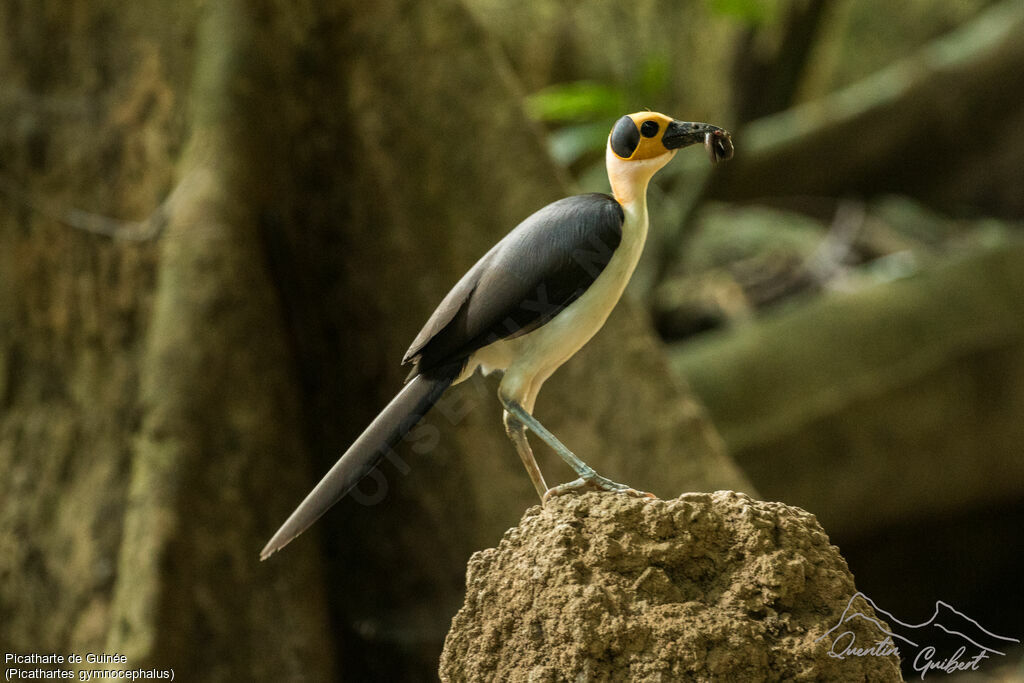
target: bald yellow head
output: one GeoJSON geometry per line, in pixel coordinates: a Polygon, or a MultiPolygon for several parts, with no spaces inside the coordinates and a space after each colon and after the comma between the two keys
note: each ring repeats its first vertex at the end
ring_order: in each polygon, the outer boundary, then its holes
{"type": "Polygon", "coordinates": [[[639,112],[621,117],[610,134],[610,142],[614,153],[621,159],[637,160],[650,159],[665,154],[671,151],[662,143],[662,137],[673,119],[657,112],[639,112]]]}
{"type": "Polygon", "coordinates": [[[710,124],[677,121],[661,113],[648,111],[634,113],[621,117],[616,123],[609,136],[609,147],[616,157],[623,160],[638,161],[653,159],[665,155],[670,155],[680,148],[700,142],[708,147],[710,159],[714,162],[732,157],[732,146],[728,132],[710,124]]]}
{"type": "Polygon", "coordinates": [[[703,143],[713,163],[731,158],[733,149],[729,133],[723,129],[709,124],[677,121],[661,113],[645,111],[622,116],[615,124],[609,136],[606,154],[606,165],[614,196],[623,206],[645,196],[647,185],[653,175],[673,158],[678,149],[696,143],[703,143]]]}

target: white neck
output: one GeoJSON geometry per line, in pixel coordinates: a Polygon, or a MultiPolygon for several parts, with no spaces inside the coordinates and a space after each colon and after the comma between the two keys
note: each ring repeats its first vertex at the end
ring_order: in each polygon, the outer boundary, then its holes
{"type": "Polygon", "coordinates": [[[664,154],[649,159],[639,160],[623,160],[612,151],[609,143],[606,149],[606,167],[613,195],[617,201],[625,207],[638,202],[643,204],[643,212],[646,213],[646,193],[649,182],[653,175],[665,165],[674,157],[676,150],[668,151],[664,154]]]}

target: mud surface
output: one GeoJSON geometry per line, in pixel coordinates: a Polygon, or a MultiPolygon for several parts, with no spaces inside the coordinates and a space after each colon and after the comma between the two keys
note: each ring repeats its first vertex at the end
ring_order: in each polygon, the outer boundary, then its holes
{"type": "MultiPolygon", "coordinates": [[[[875,624],[858,617],[819,641],[840,619],[856,590],[851,572],[812,514],[780,503],[761,502],[727,490],[711,494],[686,494],[675,500],[650,500],[598,493],[563,497],[527,511],[519,525],[507,532],[498,547],[476,553],[469,561],[465,604],[453,620],[441,660],[440,674],[443,681],[689,680],[774,681],[781,680],[900,681],[896,656],[828,656],[836,634],[851,631],[858,647],[871,647],[883,637],[875,624]]],[[[872,611],[858,600],[850,613],[872,611]]]]}

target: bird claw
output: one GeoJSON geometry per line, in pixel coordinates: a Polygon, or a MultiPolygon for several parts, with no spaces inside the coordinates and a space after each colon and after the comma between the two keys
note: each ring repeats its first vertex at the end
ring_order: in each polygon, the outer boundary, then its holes
{"type": "Polygon", "coordinates": [[[604,491],[623,494],[636,497],[656,498],[654,494],[634,489],[626,485],[615,482],[595,473],[592,477],[578,479],[550,488],[543,497],[544,504],[554,497],[587,489],[598,491],[604,491]]]}

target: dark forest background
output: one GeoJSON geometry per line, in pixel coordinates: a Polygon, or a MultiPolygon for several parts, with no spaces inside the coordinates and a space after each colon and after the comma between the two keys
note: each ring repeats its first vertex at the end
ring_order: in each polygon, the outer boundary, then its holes
{"type": "MultiPolygon", "coordinates": [[[[380,466],[384,487],[338,505],[314,529],[264,564],[256,554],[294,505],[402,384],[398,361],[423,321],[460,274],[516,223],[546,203],[577,190],[607,191],[601,150],[617,116],[645,108],[728,127],[736,144],[735,160],[712,169],[698,149],[681,153],[651,187],[652,235],[633,285],[604,330],[544,387],[536,414],[572,448],[610,477],[668,497],[695,490],[734,489],[810,509],[842,550],[862,592],[906,621],[925,621],[943,599],[998,633],[1021,638],[1024,480],[1024,1],[701,0],[600,3],[458,0],[354,2],[152,2],[3,0],[0,17],[0,652],[122,652],[132,668],[173,667],[182,680],[433,680],[443,638],[462,597],[465,563],[472,552],[494,545],[536,497],[503,431],[493,378],[465,382],[431,413],[419,438],[380,466]]],[[[1020,676],[1020,650],[990,666],[991,675],[1020,676]]],[[[537,444],[549,482],[571,474],[537,444]]]]}

